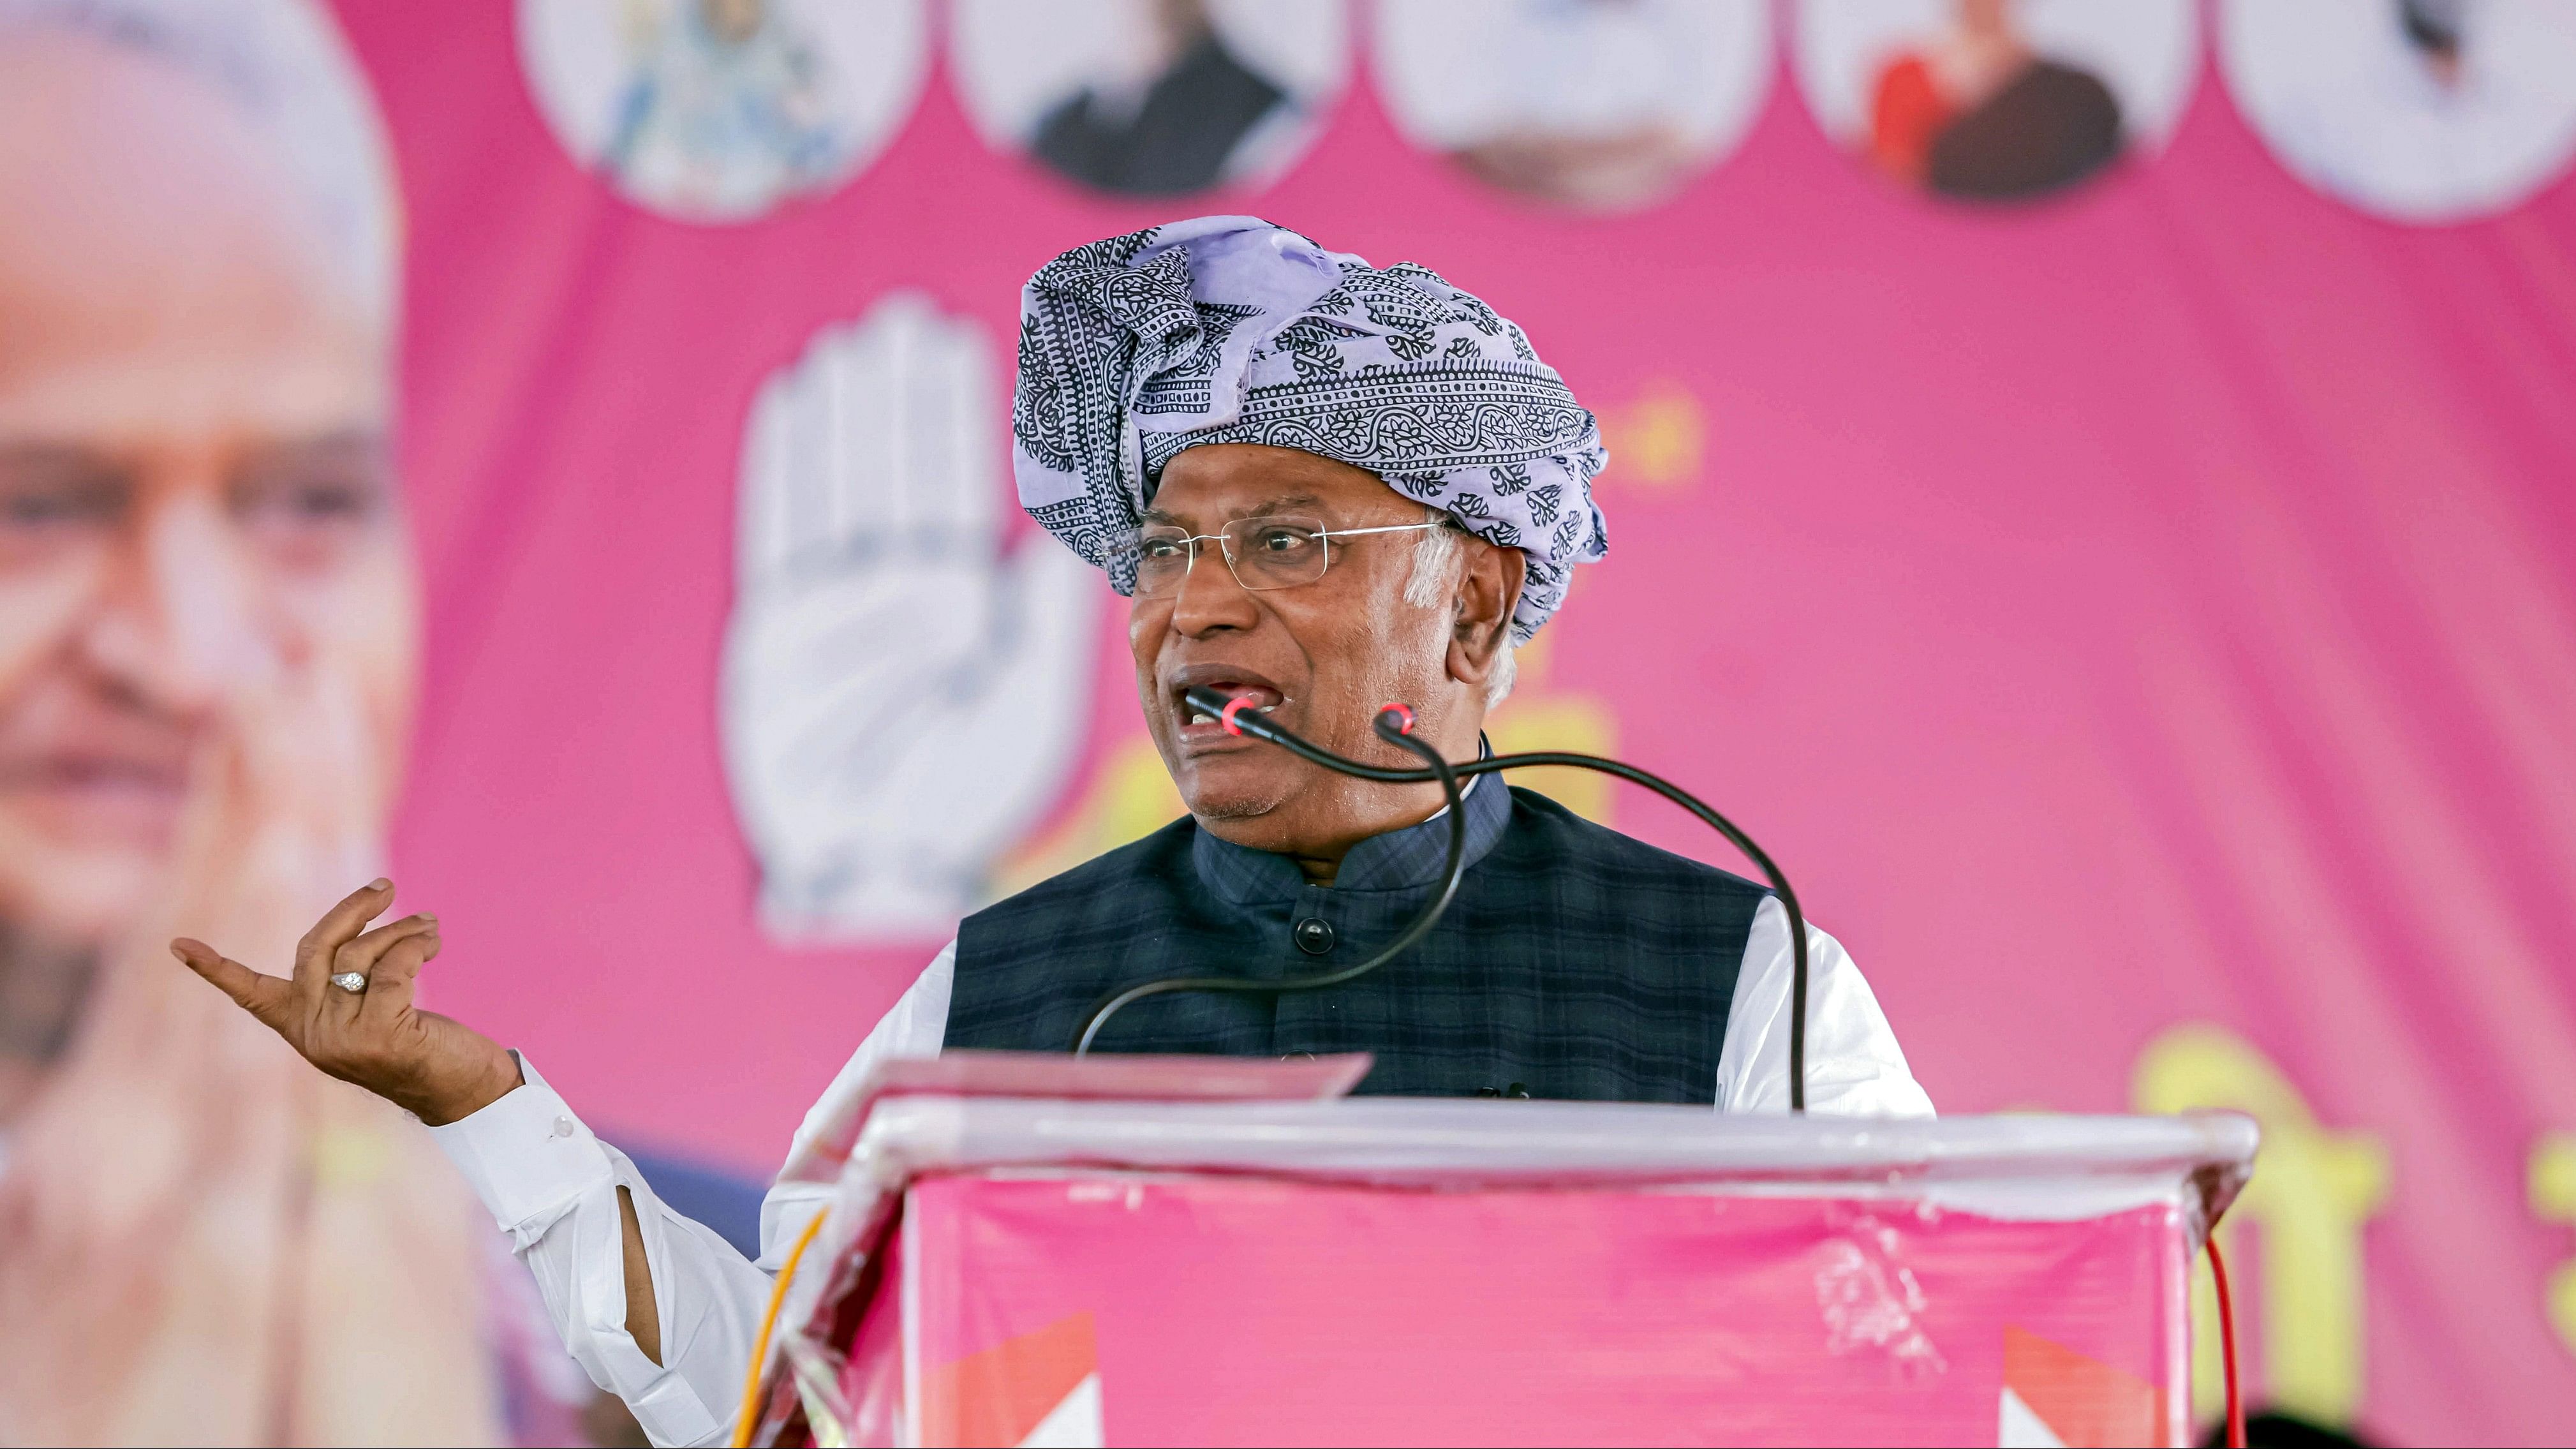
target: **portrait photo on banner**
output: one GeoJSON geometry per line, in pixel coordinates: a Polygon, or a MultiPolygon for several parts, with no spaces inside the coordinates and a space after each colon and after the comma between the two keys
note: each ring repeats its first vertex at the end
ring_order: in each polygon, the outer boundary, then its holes
{"type": "Polygon", "coordinates": [[[2239,109],[2282,165],[2309,185],[2363,211],[2399,221],[2434,224],[2497,213],[2518,205],[2566,170],[2576,146],[2576,8],[2548,0],[2228,0],[2219,7],[2216,48],[2221,73],[2239,109]]]}
{"type": "Polygon", "coordinates": [[[789,199],[829,194],[870,162],[909,118],[929,71],[929,0],[516,0],[519,59],[529,89],[552,132],[577,164],[606,178],[625,197],[648,210],[687,222],[736,223],[757,219],[789,199]]]}
{"type": "Polygon", "coordinates": [[[0,623],[0,1436],[15,1442],[488,1442],[567,1431],[593,1391],[547,1334],[529,1285],[444,1157],[399,1110],[307,1068],[270,1032],[172,966],[165,942],[189,919],[277,957],[352,883],[382,871],[413,720],[422,604],[395,450],[404,217],[384,131],[363,73],[319,0],[5,0],[0,7],[0,221],[0,623]]]}
{"type": "Polygon", "coordinates": [[[1098,192],[1135,197],[1183,197],[1216,187],[1264,187],[1295,163],[1318,136],[1351,71],[1351,42],[1346,0],[1282,6],[1255,0],[953,0],[950,66],[968,115],[989,146],[1026,157],[1067,181],[1098,192]]]}
{"type": "Polygon", "coordinates": [[[1891,181],[1941,197],[1980,203],[2024,202],[2077,186],[2129,156],[2153,154],[2171,134],[2192,94],[2201,58],[2193,0],[1797,0],[1793,63],[1808,106],[1830,135],[1891,181]]]}
{"type": "Polygon", "coordinates": [[[1652,205],[1724,159],[1763,108],[1775,61],[1767,0],[1643,0],[1613,4],[1567,4],[1560,0],[1379,0],[1370,61],[1384,102],[1404,139],[1506,194],[1580,211],[1621,212],[1652,205]]]}

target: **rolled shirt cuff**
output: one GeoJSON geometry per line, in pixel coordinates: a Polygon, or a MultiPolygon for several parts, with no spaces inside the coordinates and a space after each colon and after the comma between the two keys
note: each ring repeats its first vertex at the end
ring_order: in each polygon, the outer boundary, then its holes
{"type": "Polygon", "coordinates": [[[577,1204],[582,1195],[614,1180],[615,1169],[607,1151],[529,1061],[516,1053],[524,1083],[476,1112],[451,1124],[429,1128],[431,1134],[502,1229],[522,1247],[577,1204]]]}

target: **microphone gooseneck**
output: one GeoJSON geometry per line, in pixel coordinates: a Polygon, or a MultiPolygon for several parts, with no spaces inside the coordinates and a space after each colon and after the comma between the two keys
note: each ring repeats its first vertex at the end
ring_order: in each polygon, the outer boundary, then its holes
{"type": "Polygon", "coordinates": [[[1544,751],[1494,756],[1454,766],[1412,734],[1412,712],[1401,704],[1383,707],[1373,724],[1378,735],[1424,759],[1425,769],[1392,768],[1351,760],[1314,745],[1248,708],[1248,700],[1201,687],[1184,693],[1189,707],[1217,717],[1229,731],[1274,743],[1318,765],[1355,777],[1386,783],[1441,783],[1448,802],[1450,838],[1442,884],[1427,907],[1391,945],[1357,966],[1317,976],[1270,982],[1236,978],[1173,978],[1144,983],[1108,998],[1090,1014],[1073,1050],[1085,1055],[1107,1018],[1136,999],[1180,990],[1262,993],[1317,989],[1345,983],[1378,968],[1428,933],[1455,893],[1463,867],[1465,828],[1458,780],[1513,768],[1561,766],[1595,770],[1652,790],[1685,809],[1723,836],[1763,872],[1781,902],[1788,922],[1792,955],[1789,1083],[1792,1112],[1805,1111],[1804,1067],[1809,965],[1804,913],[1783,871],[1749,835],[1689,792],[1645,770],[1607,758],[1571,752],[1544,751]]]}

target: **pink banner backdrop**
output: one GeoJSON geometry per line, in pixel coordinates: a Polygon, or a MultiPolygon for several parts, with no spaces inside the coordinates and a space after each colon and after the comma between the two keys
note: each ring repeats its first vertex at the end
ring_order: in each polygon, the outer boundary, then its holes
{"type": "MultiPolygon", "coordinates": [[[[527,1050],[608,1135],[765,1177],[799,1113],[972,903],[830,864],[937,856],[986,898],[1165,819],[1106,585],[1067,578],[1007,504],[1005,405],[1018,284],[1060,248],[1188,213],[1252,211],[1383,263],[1416,258],[1515,317],[1607,424],[1611,552],[1541,638],[1496,733],[1608,750],[1692,784],[1750,826],[1867,971],[1943,1111],[2245,1109],[2267,1125],[2263,1166],[2233,1220],[2255,1397],[2401,1440],[2551,1442],[2576,1424],[2576,418],[2576,189],[2559,169],[2471,215],[2355,205],[2264,133],[2221,69],[2249,26],[2194,6],[2129,152],[2055,196],[1990,206],[1894,184],[1840,142],[1795,49],[1835,5],[1769,13],[1735,113],[1693,119],[1695,156],[1588,210],[1498,189],[1512,158],[1459,142],[1457,164],[1406,137],[1374,8],[1357,12],[1305,96],[1307,124],[1209,192],[1165,201],[1107,197],[989,139],[997,82],[970,45],[1007,5],[867,6],[875,127],[770,197],[580,159],[581,120],[529,78],[564,7],[363,2],[341,14],[389,125],[408,225],[400,467],[426,583],[425,679],[393,854],[405,901],[446,921],[437,1004],[527,1050]],[[896,473],[858,481],[902,527],[819,538],[838,588],[886,597],[777,622],[752,609],[773,568],[737,517],[842,517],[747,499],[809,428],[896,473]],[[892,719],[979,666],[1013,687],[1069,701],[1070,732],[1019,751],[1001,730],[892,719]],[[981,409],[935,438],[859,444],[870,407],[937,385],[981,409]],[[885,565],[912,536],[956,540],[983,593],[885,565]]],[[[1567,791],[1568,800],[1658,844],[1708,854],[1705,835],[1649,798],[1567,791]]],[[[1884,92],[1872,141],[1884,169],[1943,165],[1911,151],[1884,92]]]]}

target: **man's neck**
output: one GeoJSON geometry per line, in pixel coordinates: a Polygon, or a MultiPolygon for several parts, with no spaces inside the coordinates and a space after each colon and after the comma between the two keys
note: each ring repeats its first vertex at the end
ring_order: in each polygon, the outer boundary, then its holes
{"type": "MultiPolygon", "coordinates": [[[[1333,886],[1347,853],[1364,841],[1413,827],[1440,815],[1447,808],[1436,792],[1426,801],[1418,801],[1390,811],[1357,832],[1346,828],[1329,836],[1262,840],[1258,826],[1246,829],[1243,822],[1221,822],[1201,817],[1200,827],[1231,843],[1291,859],[1310,885],[1333,886]],[[1237,832],[1254,838],[1238,838],[1237,832]]],[[[1444,745],[1443,756],[1455,762],[1475,760],[1486,754],[1480,719],[1471,724],[1464,744],[1444,745]]],[[[1461,782],[1461,794],[1475,786],[1474,777],[1461,782]]],[[[1391,787],[1410,792],[1423,786],[1391,787]]]]}
{"type": "MultiPolygon", "coordinates": [[[[1364,840],[1418,826],[1443,814],[1446,805],[1435,806],[1428,814],[1399,819],[1361,838],[1319,848],[1292,846],[1277,852],[1293,861],[1310,884],[1329,887],[1335,883],[1340,866],[1349,852],[1364,840]]],[[[1475,787],[1476,778],[1461,782],[1461,796],[1475,787]]]]}

